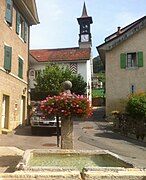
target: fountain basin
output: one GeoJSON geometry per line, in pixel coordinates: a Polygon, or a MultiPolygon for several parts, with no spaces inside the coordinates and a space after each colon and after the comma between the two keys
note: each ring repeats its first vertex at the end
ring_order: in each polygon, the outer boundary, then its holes
{"type": "Polygon", "coordinates": [[[84,150],[55,150],[37,149],[33,149],[31,150],[26,150],[23,156],[23,158],[21,162],[17,165],[17,169],[19,170],[32,171],[60,171],[71,170],[78,171],[82,172],[83,169],[90,168],[94,169],[95,168],[112,168],[116,169],[123,168],[131,168],[135,167],[131,164],[122,159],[117,155],[106,150],[96,150],[92,151],[84,150]]]}

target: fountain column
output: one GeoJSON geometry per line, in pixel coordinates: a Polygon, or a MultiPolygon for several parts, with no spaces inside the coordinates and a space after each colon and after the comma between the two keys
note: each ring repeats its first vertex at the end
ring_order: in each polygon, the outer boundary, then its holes
{"type": "Polygon", "coordinates": [[[73,149],[73,120],[70,118],[66,119],[62,118],[64,119],[61,119],[61,149],[73,149]]]}
{"type": "MultiPolygon", "coordinates": [[[[61,149],[73,149],[73,120],[69,117],[65,118],[62,118],[61,121],[61,149]]],[[[64,95],[71,96],[72,96],[71,93],[70,88],[71,90],[72,84],[70,81],[65,81],[63,85],[64,91],[64,95]]]]}

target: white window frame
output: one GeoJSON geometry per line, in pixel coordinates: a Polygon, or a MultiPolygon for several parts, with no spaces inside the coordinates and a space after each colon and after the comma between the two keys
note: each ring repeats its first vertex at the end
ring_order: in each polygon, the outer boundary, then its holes
{"type": "Polygon", "coordinates": [[[130,69],[131,68],[137,68],[138,66],[138,59],[137,52],[129,52],[131,53],[127,53],[126,56],[126,68],[130,69]]]}

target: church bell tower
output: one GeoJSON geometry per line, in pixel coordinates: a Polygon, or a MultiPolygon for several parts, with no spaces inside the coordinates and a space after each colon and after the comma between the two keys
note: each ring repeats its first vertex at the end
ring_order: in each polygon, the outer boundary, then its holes
{"type": "Polygon", "coordinates": [[[91,47],[92,43],[90,28],[90,25],[93,23],[92,18],[91,16],[88,16],[86,8],[85,1],[83,7],[82,16],[79,18],[77,18],[79,25],[80,29],[79,40],[79,47],[82,48],[87,48],[91,47]]]}

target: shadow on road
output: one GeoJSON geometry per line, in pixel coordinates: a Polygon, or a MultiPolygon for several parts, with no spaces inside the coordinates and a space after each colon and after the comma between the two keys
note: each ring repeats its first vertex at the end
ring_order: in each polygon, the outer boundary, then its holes
{"type": "Polygon", "coordinates": [[[94,134],[94,136],[99,137],[111,139],[122,140],[129,142],[129,143],[144,147],[146,147],[146,143],[142,141],[139,141],[129,137],[127,137],[123,135],[116,133],[115,133],[111,131],[112,132],[108,132],[98,133],[94,134]]]}
{"type": "Polygon", "coordinates": [[[22,156],[15,156],[9,155],[7,156],[1,156],[0,159],[0,168],[1,166],[4,170],[4,173],[11,173],[15,171],[16,170],[16,166],[19,162],[21,160],[22,156]]]}
{"type": "Polygon", "coordinates": [[[46,136],[51,137],[52,136],[56,136],[56,133],[52,132],[51,132],[46,128],[38,128],[35,135],[32,135],[31,130],[31,126],[20,126],[15,129],[15,134],[14,132],[15,135],[30,136],[46,136]]]}

